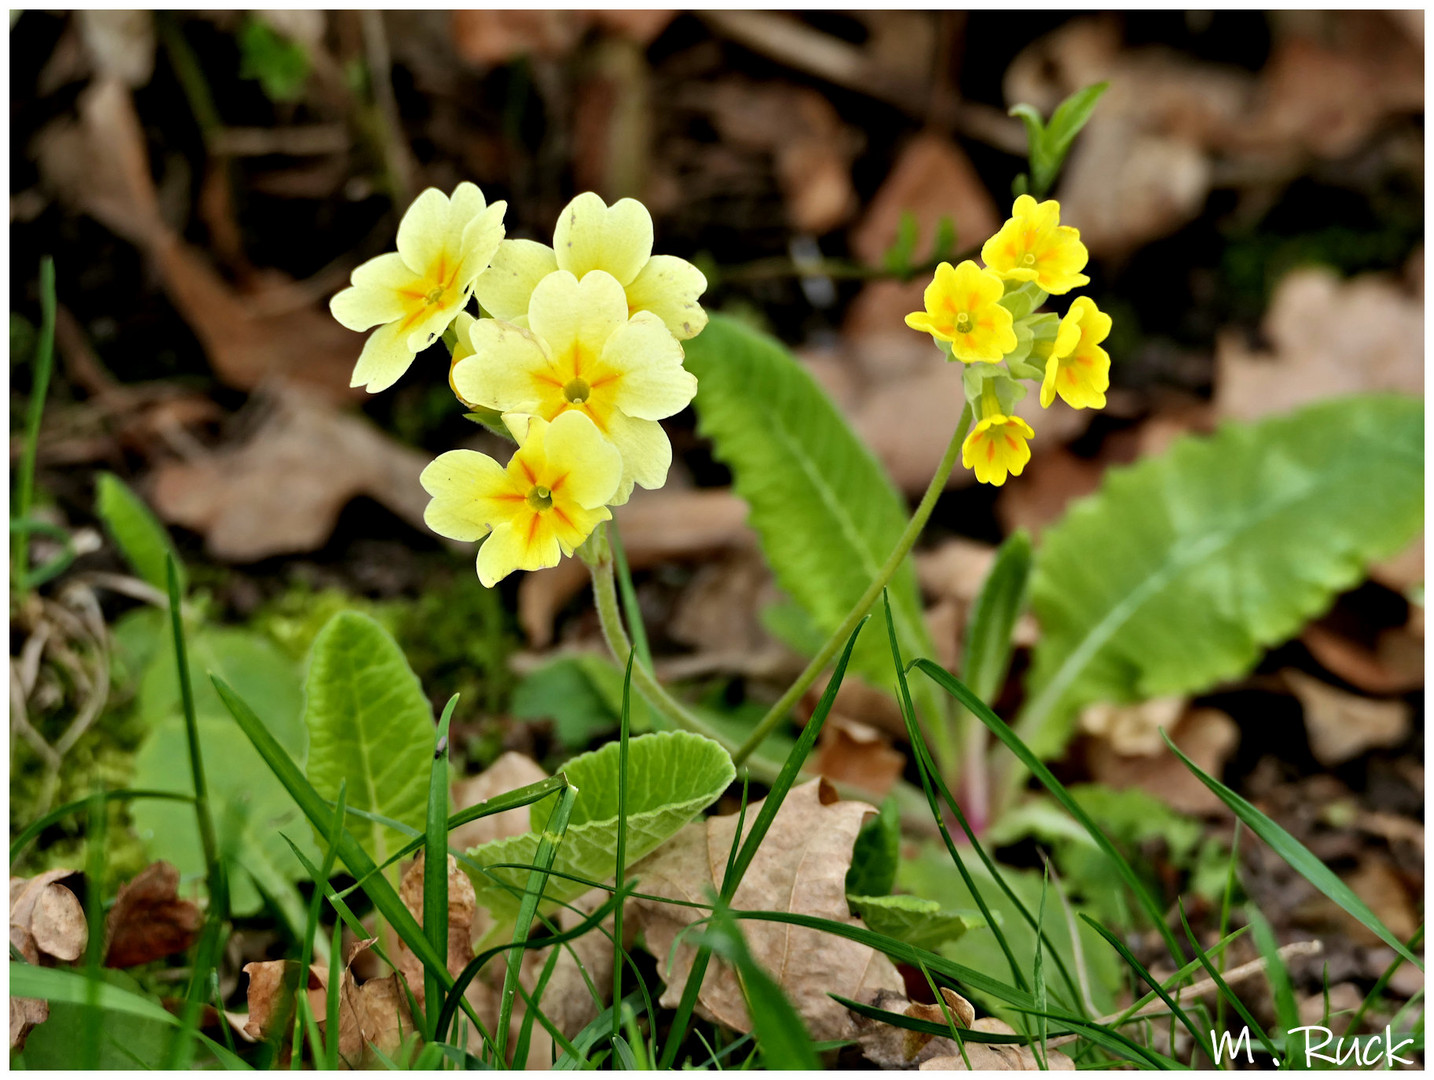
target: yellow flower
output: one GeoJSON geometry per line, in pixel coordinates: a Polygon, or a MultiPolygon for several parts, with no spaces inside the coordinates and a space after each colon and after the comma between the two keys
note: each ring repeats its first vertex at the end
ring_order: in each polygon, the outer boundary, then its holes
{"type": "Polygon", "coordinates": [[[1109,381],[1110,357],[1099,343],[1105,340],[1111,329],[1112,321],[1109,315],[1100,311],[1088,297],[1078,297],[1061,321],[1046,367],[1040,393],[1041,407],[1049,407],[1057,393],[1073,408],[1104,408],[1109,381]]]}
{"type": "Polygon", "coordinates": [[[528,315],[531,297],[538,283],[552,271],[562,269],[581,279],[591,270],[605,270],[623,287],[629,314],[647,310],[658,316],[677,339],[686,341],[701,332],[708,317],[697,301],[707,286],[706,278],[694,265],[674,256],[652,255],[653,223],[645,205],[627,197],[608,207],[601,197],[589,191],[574,198],[562,212],[555,229],[553,248],[528,240],[506,240],[500,245],[489,269],[480,277],[474,292],[484,310],[495,317],[521,326],[528,315]]]}
{"type": "Polygon", "coordinates": [[[465,402],[499,411],[512,429],[514,415],[531,415],[550,421],[569,411],[583,412],[622,454],[623,475],[612,505],[626,503],[634,483],[650,489],[663,485],[671,460],[671,445],[658,421],[683,409],[696,393],[697,379],[682,367],[683,349],[658,316],[644,310],[630,316],[622,284],[604,270],[591,270],[580,280],[571,273],[560,269],[544,277],[533,290],[526,329],[498,319],[480,319],[469,325],[468,344],[474,354],[459,360],[451,371],[455,392],[465,402]]]}
{"type": "Polygon", "coordinates": [[[1036,282],[1039,288],[1050,294],[1063,294],[1076,287],[1088,284],[1089,278],[1080,272],[1088,262],[1088,251],[1080,241],[1078,228],[1059,225],[1059,203],[1053,199],[1038,204],[1030,195],[1022,195],[1015,201],[1012,217],[983,245],[981,256],[987,267],[1003,278],[1036,282]]]}
{"type": "Polygon", "coordinates": [[[489,456],[470,450],[455,450],[440,455],[422,473],[419,481],[432,498],[425,512],[425,522],[438,534],[462,541],[475,541],[487,537],[477,556],[477,573],[484,586],[491,587],[516,569],[533,570],[556,565],[562,555],[571,555],[601,521],[612,517],[605,504],[616,489],[623,467],[617,451],[582,413],[565,413],[550,424],[536,417],[519,426],[519,447],[505,469],[489,456]]]}
{"type": "Polygon", "coordinates": [[[925,311],[908,314],[905,319],[907,326],[951,343],[953,357],[966,363],[979,361],[997,363],[1018,345],[1011,313],[998,303],[1005,288],[997,275],[979,267],[970,259],[954,268],[944,261],[937,268],[933,279],[924,292],[925,311]]]}
{"type": "Polygon", "coordinates": [[[467,304],[476,278],[488,266],[504,235],[502,219],[507,204],[501,201],[487,207],[480,191],[472,182],[459,183],[451,199],[435,188],[426,189],[411,205],[399,225],[396,251],[369,260],[354,270],[350,286],[331,299],[330,311],[343,326],[359,332],[378,326],[366,341],[350,382],[374,393],[392,386],[407,370],[417,353],[437,339],[467,304]]]}
{"type": "Polygon", "coordinates": [[[990,413],[979,421],[962,445],[962,465],[974,469],[978,481],[996,486],[1004,484],[1008,474],[1019,476],[1032,455],[1026,441],[1035,435],[1032,429],[1022,418],[995,413],[990,413]]]}

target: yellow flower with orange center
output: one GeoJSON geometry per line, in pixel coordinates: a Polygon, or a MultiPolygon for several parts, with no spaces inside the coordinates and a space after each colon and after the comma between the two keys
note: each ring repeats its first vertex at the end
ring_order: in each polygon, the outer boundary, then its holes
{"type": "Polygon", "coordinates": [[[999,486],[1003,485],[1008,475],[1019,476],[1032,456],[1026,441],[1034,437],[1034,431],[1022,418],[1004,413],[991,383],[987,384],[982,396],[982,410],[984,414],[962,444],[962,465],[974,470],[978,482],[999,486]]]}
{"type": "Polygon", "coordinates": [[[1073,408],[1104,408],[1109,381],[1110,357],[1100,344],[1110,333],[1112,321],[1109,315],[1100,311],[1088,297],[1078,297],[1061,321],[1045,370],[1040,393],[1041,407],[1049,407],[1057,394],[1073,408]]]}
{"type": "Polygon", "coordinates": [[[344,327],[361,332],[377,326],[364,345],[351,380],[351,386],[365,386],[370,393],[389,388],[402,376],[418,353],[440,337],[471,298],[474,281],[487,268],[504,235],[502,220],[506,204],[500,201],[488,207],[477,185],[466,182],[458,184],[451,199],[435,188],[426,189],[411,205],[399,225],[396,253],[383,254],[354,269],[350,287],[339,292],[329,303],[332,314],[344,327]]]}
{"type": "Polygon", "coordinates": [[[930,334],[937,340],[951,343],[951,356],[965,363],[979,362],[998,363],[1017,346],[1012,314],[999,303],[1005,287],[997,275],[979,267],[968,259],[954,268],[946,261],[940,264],[924,293],[925,311],[909,313],[904,320],[909,327],[930,334]]]}
{"type": "Polygon", "coordinates": [[[466,449],[441,454],[421,473],[420,482],[431,497],[424,520],[435,533],[462,541],[485,539],[477,558],[477,574],[484,585],[491,587],[516,569],[533,570],[554,566],[584,542],[600,522],[612,517],[606,505],[616,490],[623,470],[620,455],[584,414],[570,411],[550,422],[523,417],[514,432],[520,444],[506,468],[489,456],[466,449]]]}
{"type": "Polygon", "coordinates": [[[623,289],[629,315],[643,310],[656,314],[678,340],[687,340],[701,332],[708,317],[697,301],[708,285],[704,276],[691,262],[672,256],[652,254],[654,231],[650,213],[642,203],[628,197],[608,206],[599,195],[589,192],[576,196],[561,213],[554,232],[554,247],[527,240],[504,240],[474,290],[481,307],[495,318],[525,326],[533,293],[540,281],[555,270],[565,270],[581,280],[589,271],[600,270],[610,274],[623,289]]]}
{"type": "Polygon", "coordinates": [[[981,257],[988,268],[1003,278],[1025,282],[1033,281],[1045,292],[1058,295],[1089,283],[1089,278],[1081,272],[1088,262],[1088,253],[1076,228],[1059,225],[1060,204],[1053,199],[1038,203],[1029,194],[1016,198],[1012,217],[982,246],[981,257]]]}
{"type": "Polygon", "coordinates": [[[582,279],[560,269],[545,276],[533,290],[526,329],[495,318],[477,320],[468,326],[468,354],[452,367],[454,390],[463,402],[500,412],[512,429],[511,415],[529,415],[551,421],[568,412],[582,412],[617,448],[623,461],[623,477],[611,505],[625,503],[635,483],[651,490],[664,484],[671,459],[671,444],[658,421],[678,412],[692,400],[697,388],[696,378],[682,366],[683,350],[660,317],[648,310],[629,315],[628,301],[618,280],[603,270],[589,270],[582,279]]]}

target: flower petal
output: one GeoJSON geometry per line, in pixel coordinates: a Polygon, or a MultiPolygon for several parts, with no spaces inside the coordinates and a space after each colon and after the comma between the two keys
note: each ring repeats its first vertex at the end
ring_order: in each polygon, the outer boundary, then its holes
{"type": "Polygon", "coordinates": [[[491,457],[471,450],[455,450],[442,454],[426,467],[420,476],[420,483],[432,498],[424,513],[426,524],[436,533],[459,541],[475,541],[485,536],[495,525],[511,518],[516,509],[523,506],[523,497],[511,484],[503,467],[491,457]]]}
{"type": "Polygon", "coordinates": [[[355,367],[350,385],[354,387],[363,385],[369,393],[376,393],[391,387],[406,371],[413,361],[415,353],[407,347],[406,335],[400,330],[400,324],[395,322],[380,327],[372,333],[366,342],[355,367]]]}
{"type": "Polygon", "coordinates": [[[596,193],[586,192],[573,199],[559,217],[553,236],[558,265],[580,279],[592,270],[604,270],[625,286],[634,281],[651,255],[653,240],[653,227],[650,214],[643,204],[631,198],[621,199],[609,208],[596,193]]]}
{"type": "Polygon", "coordinates": [[[359,331],[403,318],[410,304],[421,303],[421,296],[404,296],[404,290],[418,290],[418,279],[398,254],[391,252],[366,261],[354,270],[351,276],[352,285],[335,295],[330,302],[330,310],[337,321],[348,329],[359,331]]]}
{"type": "Polygon", "coordinates": [[[417,197],[405,213],[400,223],[397,235],[398,252],[407,266],[417,274],[425,274],[441,254],[449,240],[449,199],[436,188],[428,188],[417,197]]]}
{"type": "Polygon", "coordinates": [[[706,277],[692,264],[676,256],[654,255],[646,263],[633,281],[626,286],[627,303],[630,311],[649,311],[658,316],[677,339],[687,340],[697,335],[706,325],[709,317],[697,301],[707,287],[706,277]]]}
{"type": "Polygon", "coordinates": [[[622,455],[624,471],[618,494],[609,501],[610,505],[620,505],[631,492],[631,485],[635,483],[649,490],[659,488],[665,483],[672,456],[671,444],[661,425],[654,421],[632,418],[614,410],[609,422],[609,437],[622,455]]]}
{"type": "Polygon", "coordinates": [[[498,201],[467,220],[460,234],[460,267],[455,279],[455,284],[461,291],[468,292],[476,278],[488,268],[505,235],[505,227],[502,220],[506,209],[505,201],[498,201]]]}
{"type": "Polygon", "coordinates": [[[551,355],[564,358],[577,348],[598,356],[607,340],[628,318],[626,295],[616,278],[601,270],[593,270],[580,281],[570,272],[560,270],[544,277],[533,291],[529,307],[529,324],[533,333],[544,341],[551,355]]]}
{"type": "Polygon", "coordinates": [[[469,340],[474,354],[459,361],[452,369],[452,381],[458,396],[464,401],[500,411],[536,411],[547,394],[545,377],[552,367],[542,345],[528,332],[497,319],[479,319],[469,329],[469,340]]]}
{"type": "Polygon", "coordinates": [[[682,348],[659,317],[649,312],[640,312],[608,338],[601,357],[603,365],[619,373],[611,399],[617,408],[632,417],[647,420],[657,420],[673,415],[688,405],[697,391],[697,378],[684,368],[682,348]]]}
{"type": "Polygon", "coordinates": [[[617,448],[603,436],[585,414],[571,410],[558,416],[548,426],[544,440],[547,460],[545,479],[556,501],[571,502],[590,511],[607,503],[617,489],[623,473],[623,459],[617,448]]]}
{"type": "Polygon", "coordinates": [[[507,320],[527,314],[531,295],[538,282],[558,268],[556,257],[552,248],[534,241],[504,239],[499,243],[489,266],[476,280],[473,292],[482,308],[495,318],[507,320]]]}

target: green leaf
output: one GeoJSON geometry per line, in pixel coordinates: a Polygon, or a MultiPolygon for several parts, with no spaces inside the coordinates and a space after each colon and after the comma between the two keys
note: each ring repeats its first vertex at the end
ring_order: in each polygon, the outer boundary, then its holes
{"type": "Polygon", "coordinates": [[[240,78],[258,80],[266,96],[276,103],[295,102],[302,97],[310,69],[308,53],[303,45],[280,34],[258,18],[250,17],[242,24],[238,37],[241,54],[240,78]]]}
{"type": "MultiPolygon", "coordinates": [[[[818,384],[778,341],[715,314],[702,334],[686,344],[686,366],[700,379],[696,401],[700,432],[713,441],[715,455],[733,471],[734,490],[751,506],[749,520],[782,589],[805,610],[823,638],[837,630],[894,549],[909,517],[906,504],[871,451],[858,438],[818,384]]],[[[889,585],[899,639],[910,655],[929,654],[934,650],[924,623],[912,564],[908,558],[889,585]]],[[[867,635],[853,653],[852,670],[888,693],[896,675],[881,635],[867,635]]]]}
{"type": "Polygon", "coordinates": [[[931,949],[960,937],[968,930],[986,925],[984,918],[977,912],[943,910],[939,902],[909,895],[863,896],[849,893],[847,898],[854,912],[874,931],[922,948],[931,949]]]}
{"type": "Polygon", "coordinates": [[[882,264],[885,269],[896,275],[905,275],[909,273],[919,236],[919,227],[915,216],[910,210],[903,210],[899,219],[897,237],[893,244],[882,256],[882,264]]]}
{"type": "Polygon", "coordinates": [[[1361,581],[1369,562],[1397,553],[1418,534],[1423,522],[1423,404],[1417,398],[1368,394],[1309,406],[1291,415],[1248,424],[1228,424],[1211,438],[1185,437],[1159,457],[1108,472],[1101,491],[1082,501],[1042,537],[1031,588],[1031,604],[1044,632],[1035,649],[1026,707],[1017,729],[1034,751],[1045,757],[1060,751],[1077,710],[1093,701],[1132,702],[1166,695],[1197,692],[1250,670],[1265,648],[1287,639],[1330,604],[1335,595],[1361,581]]]}
{"type": "MultiPolygon", "coordinates": [[[[98,1068],[106,1070],[131,1070],[139,1067],[136,1062],[150,1067],[163,1060],[173,1033],[173,1021],[166,1022],[151,1016],[107,1010],[100,1014],[98,1068]]],[[[50,1003],[50,1018],[34,1028],[25,1045],[24,1061],[26,1070],[79,1069],[88,1010],[82,1003],[55,1000],[50,1003]]],[[[98,975],[103,982],[139,998],[142,992],[139,983],[127,973],[102,968],[98,975]]]]}
{"type": "MultiPolygon", "coordinates": [[[[206,674],[216,672],[262,704],[271,735],[302,762],[308,742],[301,720],[301,685],[293,662],[267,639],[242,629],[205,627],[188,636],[188,659],[200,740],[220,851],[229,852],[232,909],[235,915],[251,915],[262,907],[261,891],[279,899],[286,918],[304,923],[292,882],[306,876],[277,831],[299,822],[298,809],[232,720],[206,674]]],[[[140,685],[136,708],[151,732],[135,756],[134,787],[194,795],[175,661],[172,652],[156,649],[140,685]]],[[[168,859],[185,877],[205,875],[206,862],[191,804],[146,800],[136,803],[131,812],[136,830],[153,857],[168,859]]]]}
{"type": "MultiPolygon", "coordinates": [[[[717,742],[687,732],[665,732],[631,738],[629,745],[629,790],[627,794],[627,859],[631,864],[653,850],[720,796],[736,774],[728,755],[717,742]]],[[[555,872],[604,882],[615,874],[615,851],[618,825],[617,790],[620,744],[612,741],[599,750],[573,758],[561,770],[579,793],[567,832],[553,867],[555,872]]],[[[504,869],[475,873],[470,869],[479,905],[488,908],[503,923],[514,919],[528,878],[525,870],[504,869]]],[[[492,841],[469,851],[470,860],[484,867],[499,863],[533,866],[540,837],[531,833],[492,841]]],[[[556,875],[548,880],[545,898],[548,904],[573,899],[587,887],[556,875]]]]}
{"type": "Polygon", "coordinates": [[[976,599],[967,629],[964,664],[964,680],[980,698],[992,702],[1005,680],[1013,648],[1012,635],[1015,623],[1025,604],[1032,557],[1029,535],[1023,530],[1017,530],[1001,546],[976,599]]]}
{"type": "MultiPolygon", "coordinates": [[[[608,658],[595,653],[560,657],[533,671],[523,678],[514,691],[510,711],[515,718],[527,720],[552,720],[559,740],[570,749],[581,749],[598,736],[618,729],[620,716],[623,674],[608,658]]],[[[639,698],[631,701],[631,724],[634,731],[646,731],[651,725],[646,704],[639,698]]]]}
{"type": "Polygon", "coordinates": [[[895,796],[888,796],[883,802],[877,815],[867,821],[860,831],[853,846],[851,865],[844,880],[847,894],[867,897],[886,896],[891,890],[899,861],[901,833],[900,812],[895,796]]]}
{"type": "MultiPolygon", "coordinates": [[[[166,557],[174,551],[169,535],[140,498],[116,476],[106,471],[97,476],[96,511],[107,531],[138,577],[162,592],[167,591],[166,557]]],[[[186,578],[182,563],[176,553],[175,559],[181,594],[186,590],[186,578]]]]}
{"type": "MultiPolygon", "coordinates": [[[[304,718],[311,742],[305,775],[322,798],[336,799],[340,783],[346,781],[349,808],[374,812],[421,831],[425,826],[427,789],[434,735],[434,720],[430,704],[395,640],[375,620],[355,611],[338,612],[316,637],[309,662],[304,718]]],[[[358,843],[379,863],[410,838],[396,830],[364,819],[353,819],[350,829],[358,843]]]]}
{"type": "MultiPolygon", "coordinates": [[[[1109,82],[1100,82],[1074,92],[1057,107],[1044,131],[1044,148],[1047,159],[1053,163],[1053,169],[1058,171],[1074,140],[1090,118],[1098,101],[1109,88],[1109,82]]],[[[1054,170],[1049,179],[1054,180],[1054,170]]]]}

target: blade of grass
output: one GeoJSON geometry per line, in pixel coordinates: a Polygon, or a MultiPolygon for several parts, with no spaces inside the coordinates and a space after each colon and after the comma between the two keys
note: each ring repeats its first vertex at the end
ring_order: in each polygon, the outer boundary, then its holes
{"type": "MultiPolygon", "coordinates": [[[[426,822],[426,836],[423,887],[423,928],[434,951],[446,957],[448,950],[448,890],[449,880],[447,864],[448,772],[448,740],[450,721],[459,698],[455,693],[447,703],[439,723],[430,775],[426,822]]],[[[435,1005],[441,994],[441,985],[435,973],[425,967],[424,977],[426,1014],[424,1029],[429,1042],[438,1037],[432,1023],[436,1015],[435,1005]]]]}
{"type": "MultiPolygon", "coordinates": [[[[326,1003],[325,1049],[324,1060],[326,1070],[336,1071],[339,1063],[340,1015],[342,976],[341,956],[342,952],[342,923],[336,919],[331,935],[331,948],[326,1003]]],[[[306,978],[301,971],[301,979],[306,978]]]]}
{"type": "MultiPolygon", "coordinates": [[[[1345,1037],[1350,1036],[1357,1032],[1359,1026],[1372,1004],[1383,993],[1398,970],[1405,962],[1402,956],[1396,956],[1364,998],[1345,1030],[1345,1037]]],[[[1422,923],[1408,941],[1407,946],[1411,951],[1419,946],[1423,939],[1426,928],[1422,923]]]]}
{"type": "MultiPolygon", "coordinates": [[[[41,309],[41,325],[36,347],[33,382],[27,406],[25,435],[17,476],[17,486],[11,518],[28,519],[33,502],[37,449],[43,410],[53,367],[54,336],[57,307],[53,258],[47,255],[41,260],[39,278],[41,309]]],[[[29,572],[28,551],[28,534],[22,530],[11,532],[11,566],[12,580],[23,584],[29,572]]]]}
{"type": "MultiPolygon", "coordinates": [[[[312,944],[318,929],[319,916],[324,893],[323,885],[328,882],[337,854],[337,837],[343,826],[346,801],[346,780],[340,780],[333,822],[326,838],[327,842],[321,868],[314,878],[315,889],[309,905],[304,937],[302,942],[299,969],[299,980],[306,981],[312,957],[312,944]]],[[[302,1012],[296,1009],[294,1031],[291,1043],[291,1069],[298,1069],[302,1060],[300,1023],[302,1012]]],[[[315,1062],[318,1062],[319,1046],[314,1043],[315,1062]]],[[[296,994],[296,1000],[304,998],[304,994],[296,994]]]]}
{"type": "MultiPolygon", "coordinates": [[[[825,692],[774,781],[750,830],[734,858],[729,857],[728,867],[723,879],[720,896],[724,903],[730,902],[791,787],[811,751],[832,708],[858,636],[870,616],[864,614],[851,632],[835,666],[825,692]]],[[[671,1068],[686,1032],[711,955],[710,949],[699,945],[658,1066],[662,1071],[671,1068]]]]}
{"type": "Polygon", "coordinates": [[[84,1012],[80,1058],[84,1068],[98,1070],[104,1019],[98,1004],[102,982],[100,971],[104,941],[103,895],[107,818],[104,800],[97,793],[91,796],[87,810],[86,835],[86,868],[85,915],[88,934],[85,952],[86,1006],[84,1012]]]}
{"type": "MultiPolygon", "coordinates": [[[[1227,866],[1225,887],[1222,895],[1218,934],[1219,939],[1223,941],[1228,933],[1229,921],[1235,888],[1238,880],[1238,855],[1242,824],[1237,818],[1235,824],[1231,843],[1230,856],[1227,866]]],[[[1225,1030],[1225,1012],[1226,1002],[1223,995],[1217,995],[1215,1029],[1221,1031],[1225,1030]]],[[[1217,945],[1216,949],[1222,974],[1226,969],[1227,953],[1223,945],[1217,945]]]]}
{"type": "Polygon", "coordinates": [[[1178,905],[1182,927],[1198,960],[1205,969],[1208,977],[1214,982],[1219,992],[1232,1006],[1248,1028],[1254,1033],[1270,1056],[1278,1061],[1276,1049],[1266,1031],[1251,1014],[1241,999],[1235,995],[1208,955],[1201,947],[1188,922],[1182,900],[1178,905]]]}
{"type": "Polygon", "coordinates": [[[607,527],[607,536],[613,556],[619,591],[633,649],[648,671],[654,670],[650,648],[624,548],[616,521],[611,521],[607,527]]]}
{"type": "Polygon", "coordinates": [[[1192,773],[1224,803],[1247,826],[1303,877],[1422,972],[1425,965],[1384,924],[1362,900],[1299,841],[1246,800],[1194,764],[1162,730],[1162,738],[1192,773]]]}
{"type": "MultiPolygon", "coordinates": [[[[615,885],[620,895],[625,883],[629,736],[632,667],[637,653],[635,649],[629,653],[624,678],[620,718],[618,788],[618,828],[616,842],[615,885]]],[[[612,1001],[621,1001],[622,966],[621,957],[623,934],[623,904],[618,903],[614,915],[615,921],[612,1001]]],[[[626,581],[625,566],[615,528],[610,533],[622,580],[626,581]]],[[[620,1017],[615,1011],[613,1019],[612,1036],[615,1044],[620,1035],[620,1017]]],[[[631,621],[636,614],[635,597],[628,615],[631,621]]],[[[635,642],[640,640],[636,631],[633,636],[635,642]]],[[[634,629],[641,624],[639,618],[634,624],[634,629]]]]}
{"type": "Polygon", "coordinates": [[[500,1001],[500,1013],[495,1039],[495,1052],[499,1065],[506,1063],[509,1022],[517,992],[523,942],[529,937],[532,922],[548,880],[548,874],[567,829],[579,790],[571,785],[563,790],[544,827],[535,857],[535,861],[517,917],[511,946],[500,1001]]]}
{"type": "MultiPolygon", "coordinates": [[[[529,1055],[532,1031],[537,1010],[531,1009],[525,1011],[520,1028],[519,1036],[513,1051],[513,1061],[521,1068],[525,1068],[529,1055]]],[[[554,947],[550,952],[533,990],[534,1001],[540,1001],[556,970],[556,965],[562,954],[560,948],[554,947]]]]}
{"type": "Polygon", "coordinates": [[[1017,735],[959,680],[932,661],[922,658],[914,661],[912,666],[916,667],[968,708],[1013,752],[1022,763],[1087,831],[1100,849],[1113,860],[1119,874],[1149,916],[1177,964],[1184,964],[1187,959],[1166,920],[1163,910],[1121,853],[1065,788],[1017,735]]]}
{"type": "Polygon", "coordinates": [[[1301,1025],[1298,1006],[1287,966],[1279,952],[1279,944],[1269,923],[1253,905],[1247,905],[1245,911],[1246,920],[1257,948],[1266,962],[1266,975],[1271,987],[1280,1038],[1284,1039],[1286,1052],[1283,1067],[1291,1065],[1295,1047],[1291,1045],[1293,1031],[1301,1025]]]}

